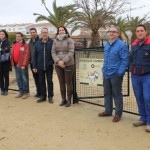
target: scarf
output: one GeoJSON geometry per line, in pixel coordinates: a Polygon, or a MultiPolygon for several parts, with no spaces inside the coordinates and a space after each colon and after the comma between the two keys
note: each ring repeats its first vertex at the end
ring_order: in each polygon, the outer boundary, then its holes
{"type": "Polygon", "coordinates": [[[57,35],[57,40],[58,38],[61,42],[65,37],[68,37],[68,34],[65,34],[61,35],[57,35]]]}

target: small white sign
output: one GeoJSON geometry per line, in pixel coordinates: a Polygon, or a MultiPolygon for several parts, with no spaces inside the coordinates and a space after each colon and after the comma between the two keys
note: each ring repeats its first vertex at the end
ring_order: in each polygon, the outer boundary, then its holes
{"type": "Polygon", "coordinates": [[[103,84],[103,75],[101,70],[103,65],[104,60],[102,59],[85,58],[80,58],[79,61],[79,76],[80,84],[83,84],[93,86],[102,86],[103,84]]]}

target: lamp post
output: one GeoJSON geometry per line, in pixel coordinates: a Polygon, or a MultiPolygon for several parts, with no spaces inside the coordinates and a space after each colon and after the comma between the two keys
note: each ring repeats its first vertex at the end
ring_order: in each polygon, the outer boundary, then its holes
{"type": "Polygon", "coordinates": [[[131,48],[131,38],[133,34],[130,30],[127,30],[125,33],[127,34],[129,41],[127,39],[127,43],[129,46],[129,51],[131,48]]]}

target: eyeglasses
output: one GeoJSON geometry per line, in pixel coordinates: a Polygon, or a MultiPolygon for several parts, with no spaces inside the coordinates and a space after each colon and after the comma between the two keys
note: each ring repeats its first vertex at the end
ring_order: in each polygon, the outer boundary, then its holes
{"type": "Polygon", "coordinates": [[[116,31],[108,31],[108,33],[119,33],[116,31]]]}
{"type": "Polygon", "coordinates": [[[40,32],[43,34],[48,34],[48,32],[40,32]]]}

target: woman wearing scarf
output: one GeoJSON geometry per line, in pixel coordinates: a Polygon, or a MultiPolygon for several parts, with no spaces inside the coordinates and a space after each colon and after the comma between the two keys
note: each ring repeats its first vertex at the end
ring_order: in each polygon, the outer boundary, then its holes
{"type": "Polygon", "coordinates": [[[74,43],[72,39],[71,39],[67,30],[64,26],[61,26],[57,28],[56,38],[53,43],[52,52],[52,56],[55,63],[55,69],[59,80],[61,96],[62,100],[61,101],[60,106],[64,106],[69,107],[71,104],[71,99],[73,91],[72,78],[73,78],[74,68],[74,43]]]}
{"type": "MultiPolygon", "coordinates": [[[[0,79],[1,91],[1,95],[6,95],[4,96],[8,95],[9,80],[9,76],[10,62],[10,58],[4,62],[0,62],[0,79]]],[[[1,30],[0,33],[0,57],[5,53],[10,53],[10,42],[8,40],[8,35],[6,31],[5,30],[1,30]]]]}

